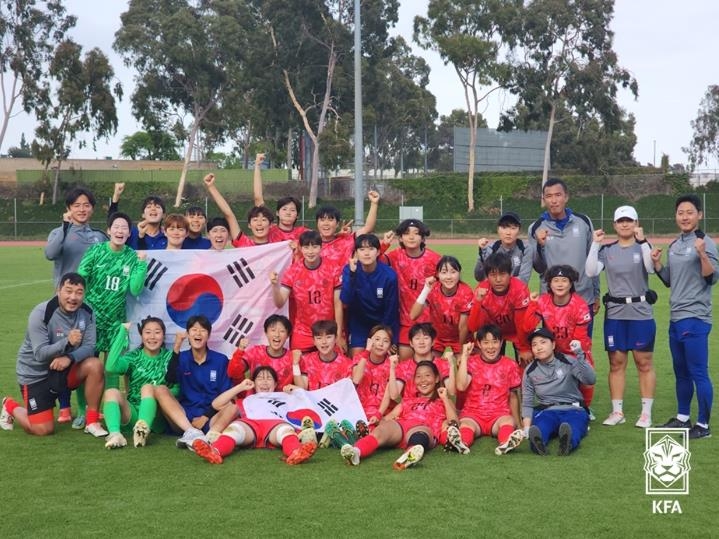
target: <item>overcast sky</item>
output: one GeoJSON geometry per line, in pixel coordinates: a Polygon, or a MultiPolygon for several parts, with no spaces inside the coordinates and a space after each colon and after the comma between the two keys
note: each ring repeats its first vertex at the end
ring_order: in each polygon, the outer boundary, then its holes
{"type": "MultiPolygon", "coordinates": [[[[686,156],[680,148],[688,145],[691,135],[690,121],[695,118],[701,100],[709,84],[719,84],[719,33],[716,28],[719,17],[719,0],[616,0],[613,27],[615,34],[614,47],[621,65],[631,71],[639,82],[639,97],[635,101],[628,91],[619,94],[620,105],[637,117],[636,133],[638,138],[634,156],[642,164],[660,162],[662,153],[668,153],[671,163],[686,163],[686,156]]],[[[112,49],[113,36],[120,24],[119,16],[126,8],[127,3],[121,0],[104,1],[100,10],[98,0],[66,0],[67,10],[78,17],[77,27],[72,31],[73,38],[86,48],[97,46],[109,55],[118,77],[123,82],[125,96],[119,106],[119,126],[117,135],[107,144],[99,141],[96,154],[90,146],[80,150],[74,147],[71,156],[89,158],[109,156],[118,158],[120,141],[140,128],[131,113],[130,98],[133,88],[133,71],[125,67],[112,49]]],[[[444,66],[438,55],[415,47],[415,53],[424,56],[432,68],[429,90],[436,96],[438,114],[447,114],[454,108],[465,108],[463,90],[451,66],[444,66]]],[[[393,33],[402,35],[411,43],[413,16],[426,13],[427,0],[401,0],[400,21],[393,33]]],[[[23,114],[11,120],[2,150],[19,143],[21,132],[29,141],[33,139],[34,121],[23,114]]],[[[512,105],[511,95],[505,94],[493,96],[484,113],[490,127],[496,127],[500,111],[512,105]]],[[[715,160],[709,168],[719,168],[715,160]]]]}

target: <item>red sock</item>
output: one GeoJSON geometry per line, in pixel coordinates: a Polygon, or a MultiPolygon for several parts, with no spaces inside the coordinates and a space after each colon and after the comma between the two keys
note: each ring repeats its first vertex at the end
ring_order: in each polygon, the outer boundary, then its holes
{"type": "Polygon", "coordinates": [[[12,398],[11,397],[7,397],[5,403],[5,408],[10,415],[12,416],[16,408],[20,407],[20,404],[12,398]]]}
{"type": "Polygon", "coordinates": [[[379,446],[379,442],[374,436],[370,434],[356,442],[355,446],[360,452],[360,457],[366,457],[370,455],[376,451],[379,446]]]}
{"type": "Polygon", "coordinates": [[[231,454],[234,450],[236,446],[236,441],[232,437],[222,434],[224,435],[220,435],[216,441],[212,443],[212,447],[218,450],[219,454],[224,457],[231,454]]]}
{"type": "Polygon", "coordinates": [[[473,429],[465,426],[460,428],[460,433],[463,443],[469,447],[474,443],[475,438],[475,434],[473,429]]]}
{"type": "Polygon", "coordinates": [[[438,445],[443,445],[447,442],[448,436],[448,434],[446,430],[442,430],[438,438],[438,445]]]}
{"type": "Polygon", "coordinates": [[[282,451],[285,456],[289,456],[294,450],[300,446],[299,438],[295,435],[291,434],[284,437],[281,443],[282,447],[282,451]]]}
{"type": "Polygon", "coordinates": [[[515,429],[513,425],[509,424],[503,424],[499,429],[497,437],[499,443],[502,444],[508,440],[511,434],[515,429]]]}
{"type": "Polygon", "coordinates": [[[582,393],[586,407],[590,407],[593,399],[594,391],[594,385],[580,385],[580,392],[582,393]]]}
{"type": "Polygon", "coordinates": [[[99,422],[99,413],[97,409],[92,409],[88,407],[86,410],[86,424],[88,425],[99,422]]]}

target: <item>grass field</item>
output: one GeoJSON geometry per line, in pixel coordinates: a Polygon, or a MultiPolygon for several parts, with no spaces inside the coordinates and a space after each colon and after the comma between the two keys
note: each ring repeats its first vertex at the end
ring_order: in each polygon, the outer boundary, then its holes
{"type": "MultiPolygon", "coordinates": [[[[635,368],[629,367],[625,400],[626,424],[609,429],[600,423],[610,410],[606,380],[608,365],[601,345],[602,323],[595,325],[595,354],[598,378],[594,409],[599,418],[577,452],[568,458],[536,457],[525,444],[505,458],[493,455],[495,440],[481,439],[466,457],[434,450],[416,468],[400,473],[390,469],[398,450],[381,451],[355,469],[345,465],[336,450],[320,450],[310,462],[291,468],[280,461],[280,451],[258,450],[235,453],[221,466],[211,466],[187,451],[175,449],[173,437],[153,436],[145,449],[104,450],[102,441],[60,425],[57,435],[43,439],[29,437],[20,428],[0,434],[2,469],[0,493],[0,537],[78,536],[155,537],[204,537],[233,534],[243,537],[486,537],[490,536],[573,537],[709,537],[718,534],[714,518],[719,470],[717,436],[691,444],[690,495],[677,497],[683,514],[652,515],[652,497],[644,495],[644,432],[632,426],[639,410],[635,368]]],[[[15,358],[31,308],[52,295],[50,263],[43,258],[41,247],[1,247],[2,269],[0,284],[6,321],[0,328],[0,393],[19,397],[14,371],[15,358]]],[[[675,413],[673,381],[666,335],[668,320],[667,291],[653,278],[661,300],[656,306],[658,336],[655,357],[658,385],[653,419],[663,422],[675,413]]],[[[459,256],[470,285],[476,247],[441,245],[437,250],[459,256]]],[[[709,345],[715,354],[719,349],[716,329],[709,345]]],[[[715,361],[712,368],[715,381],[719,372],[715,361]]]]}

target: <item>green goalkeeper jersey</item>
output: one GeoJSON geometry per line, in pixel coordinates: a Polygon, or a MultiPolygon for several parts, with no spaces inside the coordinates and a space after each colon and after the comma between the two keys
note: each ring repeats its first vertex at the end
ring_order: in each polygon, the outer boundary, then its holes
{"type": "Polygon", "coordinates": [[[120,375],[127,374],[129,384],[127,392],[127,400],[131,405],[139,406],[141,399],[141,389],[145,384],[158,385],[165,384],[166,374],[173,352],[163,347],[156,356],[148,356],[141,347],[123,354],[129,343],[128,331],[120,324],[109,351],[105,367],[107,372],[120,375]]]}
{"type": "Polygon", "coordinates": [[[126,320],[126,296],[128,292],[137,297],[142,290],[147,271],[147,263],[143,260],[139,260],[135,251],[125,245],[120,251],[112,251],[109,241],[89,247],[82,259],[78,271],[86,280],[85,300],[93,309],[97,325],[97,338],[96,351],[108,351],[112,342],[112,332],[115,327],[126,320]]]}

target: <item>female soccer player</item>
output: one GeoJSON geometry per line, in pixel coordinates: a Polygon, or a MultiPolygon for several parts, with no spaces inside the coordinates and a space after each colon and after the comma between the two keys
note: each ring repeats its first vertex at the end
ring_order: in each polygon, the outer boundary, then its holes
{"type": "Polygon", "coordinates": [[[390,364],[389,357],[389,351],[392,344],[392,330],[388,326],[377,325],[370,330],[367,349],[354,356],[352,367],[352,380],[356,387],[357,393],[370,425],[377,424],[386,411],[389,405],[389,396],[387,392],[390,364]]]}
{"type": "Polygon", "coordinates": [[[600,229],[595,231],[585,267],[587,276],[596,277],[605,269],[608,291],[604,298],[606,313],[604,324],[604,344],[609,356],[610,370],[608,377],[612,411],[604,421],[604,425],[612,426],[624,423],[623,402],[628,355],[631,350],[638,373],[641,401],[641,414],[635,424],[638,428],[649,428],[652,422],[652,407],[656,383],[656,376],[653,364],[653,351],[656,329],[652,306],[656,298],[655,293],[649,293],[648,274],[654,272],[651,256],[651,246],[647,241],[639,224],[636,210],[630,206],[621,206],[615,210],[613,226],[617,234],[617,241],[601,246],[606,234],[600,229]]]}
{"type": "Polygon", "coordinates": [[[430,315],[429,321],[437,331],[437,337],[434,342],[434,350],[441,354],[447,347],[451,347],[455,354],[460,353],[462,346],[468,339],[467,319],[472,306],[473,292],[470,286],[461,281],[461,263],[453,256],[446,255],[441,257],[436,266],[436,274],[427,278],[423,289],[417,298],[410,312],[410,318],[415,321],[428,306],[430,315]]]}
{"type": "Polygon", "coordinates": [[[130,324],[122,324],[118,329],[109,352],[106,364],[106,372],[118,375],[127,375],[128,387],[126,396],[116,388],[110,388],[105,391],[103,411],[108,432],[105,447],[109,449],[124,447],[128,443],[121,432],[121,427],[133,423],[133,443],[135,447],[144,447],[150,432],[164,432],[166,424],[162,416],[157,415],[157,402],[155,398],[155,387],[164,384],[168,366],[174,353],[164,347],[165,325],[161,319],[154,317],[147,317],[137,325],[142,338],[142,347],[123,354],[129,343],[128,329],[130,324]]]}
{"type": "MultiPolygon", "coordinates": [[[[407,450],[392,464],[395,469],[402,470],[414,465],[422,459],[424,452],[434,447],[439,437],[442,444],[447,432],[442,432],[442,424],[448,420],[457,420],[456,411],[446,389],[441,386],[441,378],[437,368],[431,361],[422,361],[416,367],[414,377],[417,393],[413,396],[408,396],[386,416],[369,435],[362,438],[354,445],[346,444],[341,449],[341,455],[350,465],[358,466],[361,458],[367,458],[380,447],[400,447],[407,450]]],[[[392,361],[398,361],[395,356],[392,361]]]]}
{"type": "Polygon", "coordinates": [[[713,396],[713,389],[708,370],[708,336],[711,330],[712,318],[712,287],[719,278],[719,259],[715,242],[697,227],[703,216],[701,201],[696,195],[686,195],[678,198],[675,205],[675,219],[681,235],[669,245],[667,266],[661,264],[661,249],[654,249],[651,254],[655,271],[662,282],[671,289],[669,302],[670,309],[669,341],[676,381],[677,415],[661,426],[667,428],[690,428],[689,437],[693,439],[709,437],[711,433],[709,425],[713,396]],[[691,401],[696,387],[698,414],[696,424],[692,427],[690,419],[691,401]]]}
{"type": "MultiPolygon", "coordinates": [[[[291,424],[279,419],[266,419],[262,420],[246,418],[241,400],[236,403],[240,416],[225,429],[217,440],[211,444],[201,437],[194,440],[192,446],[195,453],[212,464],[221,464],[224,458],[232,453],[236,447],[270,448],[281,447],[287,464],[296,465],[308,460],[314,453],[317,447],[316,441],[301,443],[295,429],[291,424]]],[[[270,366],[261,366],[254,370],[251,379],[244,380],[215,398],[212,404],[215,409],[220,409],[227,405],[239,394],[253,389],[257,393],[265,393],[274,392],[277,386],[277,373],[270,366]]]]}

